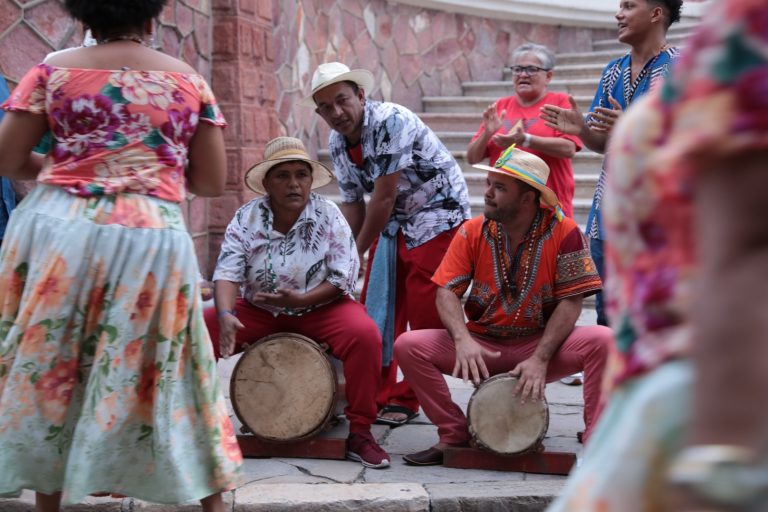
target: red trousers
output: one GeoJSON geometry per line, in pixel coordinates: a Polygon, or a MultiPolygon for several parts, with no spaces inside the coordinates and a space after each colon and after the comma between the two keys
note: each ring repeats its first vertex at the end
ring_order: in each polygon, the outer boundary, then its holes
{"type": "MultiPolygon", "coordinates": [[[[397,341],[399,335],[410,329],[442,329],[443,325],[440,319],[435,305],[437,286],[431,280],[445,253],[458,227],[440,234],[431,240],[413,249],[407,249],[402,231],[398,231],[397,248],[395,316],[394,336],[397,341]]],[[[379,408],[389,404],[397,404],[418,412],[419,404],[416,396],[405,379],[397,383],[397,356],[395,355],[389,367],[381,367],[382,382],[376,401],[379,408]]],[[[370,271],[378,241],[378,237],[370,249],[368,259],[369,263],[360,300],[365,304],[370,271]]]]}
{"type": "MultiPolygon", "coordinates": [[[[342,361],[346,385],[346,394],[348,402],[345,413],[350,423],[350,432],[367,432],[376,418],[377,410],[375,399],[380,382],[381,354],[381,338],[377,326],[368,315],[363,305],[347,296],[300,316],[274,315],[241,299],[236,300],[235,314],[245,327],[236,334],[235,353],[239,353],[248,345],[266,336],[279,332],[292,332],[306,336],[319,343],[325,343],[330,347],[332,355],[342,361]]],[[[212,340],[216,357],[220,358],[218,320],[215,308],[207,308],[204,313],[206,324],[212,340]]]]}
{"type": "MultiPolygon", "coordinates": [[[[470,436],[466,418],[462,410],[451,398],[450,391],[443,375],[453,372],[456,355],[454,342],[445,329],[435,330],[409,331],[400,336],[395,345],[395,352],[405,376],[411,384],[428,418],[437,426],[440,442],[451,444],[463,444],[469,442],[470,436]]],[[[586,428],[584,437],[585,443],[595,424],[602,406],[601,393],[602,379],[607,359],[614,345],[612,330],[603,326],[585,326],[574,329],[548,363],[546,381],[552,382],[577,372],[584,371],[584,420],[586,428]]],[[[489,350],[502,352],[500,357],[484,359],[491,376],[510,371],[518,364],[532,355],[541,337],[506,343],[492,342],[487,338],[473,337],[476,341],[489,350]]]]}

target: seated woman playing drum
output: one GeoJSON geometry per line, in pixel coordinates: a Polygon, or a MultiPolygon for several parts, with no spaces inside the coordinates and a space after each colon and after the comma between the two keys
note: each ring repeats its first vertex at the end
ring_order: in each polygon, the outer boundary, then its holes
{"type": "Polygon", "coordinates": [[[263,196],[247,203],[238,210],[227,228],[214,276],[215,306],[204,313],[217,357],[227,357],[264,337],[278,332],[289,331],[307,336],[330,347],[332,355],[343,362],[348,403],[345,412],[350,424],[347,456],[367,467],[381,468],[389,466],[390,456],[378,446],[369,429],[377,414],[375,399],[380,380],[381,340],[379,330],[362,305],[351,297],[356,283],[360,262],[351,230],[336,204],[310,191],[331,182],[333,175],[324,165],[310,159],[301,141],[290,137],[279,137],[267,143],[264,161],[253,166],[245,176],[246,186],[263,196]]]}

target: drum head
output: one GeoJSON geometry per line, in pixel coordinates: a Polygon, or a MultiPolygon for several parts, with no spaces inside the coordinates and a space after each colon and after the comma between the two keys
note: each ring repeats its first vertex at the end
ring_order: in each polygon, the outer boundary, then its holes
{"type": "Polygon", "coordinates": [[[509,455],[523,453],[532,449],[542,440],[548,427],[548,407],[546,401],[520,403],[519,397],[513,397],[512,393],[517,383],[517,379],[508,375],[498,375],[487,380],[476,389],[469,402],[467,414],[470,432],[477,444],[495,453],[509,455]]]}
{"type": "Polygon", "coordinates": [[[278,333],[261,339],[246,350],[234,369],[231,381],[230,397],[237,417],[255,435],[268,441],[291,441],[310,436],[323,427],[332,413],[336,390],[336,376],[328,358],[318,345],[307,337],[291,333],[278,333]]]}

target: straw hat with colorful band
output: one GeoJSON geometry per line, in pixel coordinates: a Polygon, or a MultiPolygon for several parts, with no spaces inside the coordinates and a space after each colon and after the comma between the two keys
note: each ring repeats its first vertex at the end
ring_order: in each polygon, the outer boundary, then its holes
{"type": "Polygon", "coordinates": [[[267,195],[263,185],[263,180],[270,169],[281,162],[294,161],[303,161],[308,163],[312,169],[313,182],[311,188],[313,189],[321,187],[331,182],[334,178],[333,173],[321,163],[310,158],[301,140],[291,137],[277,137],[266,144],[264,160],[252,166],[245,175],[246,186],[258,194],[267,195]]]}
{"type": "Polygon", "coordinates": [[[494,167],[480,164],[473,165],[474,168],[497,173],[512,177],[522,181],[535,188],[541,192],[541,202],[555,209],[559,221],[565,217],[556,194],[546,184],[550,171],[548,165],[539,157],[531,153],[517,149],[514,144],[503,152],[496,162],[494,167]]]}
{"type": "Polygon", "coordinates": [[[339,62],[332,62],[322,64],[318,67],[313,75],[311,82],[311,94],[299,102],[300,106],[317,107],[313,97],[316,92],[328,86],[339,82],[350,81],[354,82],[367,93],[370,93],[374,84],[374,77],[370,71],[363,69],[356,69],[352,70],[344,64],[339,62]]]}

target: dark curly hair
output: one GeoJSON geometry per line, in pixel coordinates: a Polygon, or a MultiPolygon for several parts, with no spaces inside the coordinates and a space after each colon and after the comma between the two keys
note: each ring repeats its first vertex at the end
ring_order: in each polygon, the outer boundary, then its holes
{"type": "Polygon", "coordinates": [[[71,15],[96,33],[105,34],[119,33],[123,31],[141,27],[145,22],[158,16],[168,0],[65,0],[65,8],[71,15]]]}
{"type": "Polygon", "coordinates": [[[667,27],[676,22],[680,21],[683,0],[649,0],[649,2],[661,6],[665,10],[667,17],[667,27]]]}

